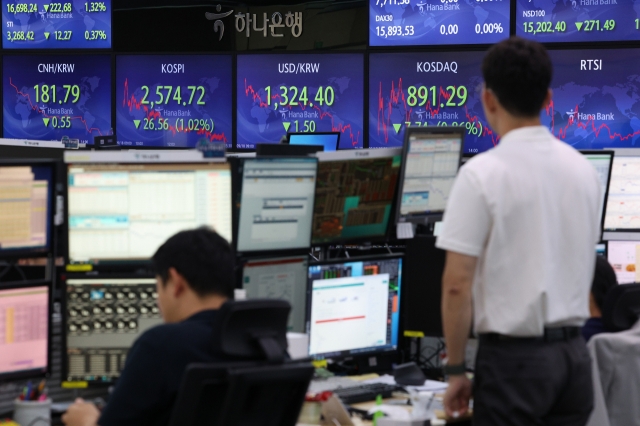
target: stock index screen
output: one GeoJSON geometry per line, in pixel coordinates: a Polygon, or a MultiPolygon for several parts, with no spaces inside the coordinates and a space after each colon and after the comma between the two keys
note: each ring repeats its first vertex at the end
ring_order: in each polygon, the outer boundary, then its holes
{"type": "Polygon", "coordinates": [[[540,42],[586,42],[609,41],[631,41],[640,39],[640,1],[631,0],[516,0],[516,34],[523,37],[534,39],[540,42]]]}
{"type": "Polygon", "coordinates": [[[2,45],[4,49],[79,49],[111,48],[111,0],[97,1],[83,1],[77,0],[62,2],[11,0],[2,0],[2,21],[5,25],[2,45]]]}
{"type": "Polygon", "coordinates": [[[467,130],[463,153],[478,153],[494,147],[498,142],[498,137],[489,127],[484,115],[481,103],[479,88],[482,81],[481,66],[485,52],[435,52],[433,53],[374,53],[370,55],[369,64],[369,146],[373,148],[386,147],[402,147],[404,139],[404,132],[407,126],[464,126],[467,130]]]}
{"type": "Polygon", "coordinates": [[[578,149],[636,148],[640,134],[640,122],[636,113],[640,108],[640,78],[636,70],[640,67],[640,49],[607,49],[605,50],[558,50],[549,52],[554,68],[554,75],[551,86],[553,92],[552,101],[541,113],[542,122],[550,128],[555,136],[578,149]]]}
{"type": "Polygon", "coordinates": [[[510,0],[369,0],[369,40],[371,46],[403,46],[469,44],[491,44],[508,37],[510,25],[510,0]]]}
{"type": "Polygon", "coordinates": [[[128,146],[177,147],[195,147],[199,140],[205,138],[210,141],[223,142],[231,149],[232,64],[230,55],[123,55],[116,58],[116,117],[117,133],[119,144],[128,146]]]}
{"type": "Polygon", "coordinates": [[[341,132],[340,149],[363,148],[364,58],[362,54],[297,54],[261,55],[239,55],[237,59],[237,149],[254,149],[256,143],[278,143],[287,132],[341,132]]]}
{"type": "Polygon", "coordinates": [[[3,129],[5,138],[44,140],[61,140],[64,135],[83,143],[93,143],[93,137],[111,134],[111,61],[108,55],[67,55],[63,56],[29,55],[5,55],[3,59],[3,129]]]}

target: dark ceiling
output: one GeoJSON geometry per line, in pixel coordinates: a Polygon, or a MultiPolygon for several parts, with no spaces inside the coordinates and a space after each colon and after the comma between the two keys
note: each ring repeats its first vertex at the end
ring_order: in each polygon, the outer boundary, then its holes
{"type": "Polygon", "coordinates": [[[303,2],[291,0],[258,0],[238,2],[228,1],[213,1],[191,0],[187,1],[173,0],[113,0],[112,4],[113,10],[126,10],[146,8],[181,8],[210,6],[213,8],[219,4],[230,7],[246,6],[263,6],[286,5],[303,5],[307,8],[337,10],[364,6],[368,3],[363,0],[330,0],[303,2]]]}

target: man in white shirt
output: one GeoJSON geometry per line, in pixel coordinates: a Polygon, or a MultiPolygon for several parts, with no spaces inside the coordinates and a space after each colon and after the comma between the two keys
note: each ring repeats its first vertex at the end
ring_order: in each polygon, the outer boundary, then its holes
{"type": "Polygon", "coordinates": [[[448,251],[443,280],[442,316],[448,358],[445,370],[450,384],[444,402],[447,413],[456,416],[467,411],[472,386],[464,373],[464,353],[472,322],[480,341],[475,368],[474,399],[474,426],[531,425],[583,426],[587,422],[593,403],[590,359],[579,329],[589,316],[589,294],[594,268],[594,245],[598,242],[600,186],[595,170],[579,152],[554,137],[540,122],[540,111],[551,100],[552,65],[545,49],[538,43],[514,37],[491,47],[483,62],[484,84],[482,102],[488,123],[502,137],[498,146],[471,159],[460,171],[449,198],[437,247],[448,251]]]}

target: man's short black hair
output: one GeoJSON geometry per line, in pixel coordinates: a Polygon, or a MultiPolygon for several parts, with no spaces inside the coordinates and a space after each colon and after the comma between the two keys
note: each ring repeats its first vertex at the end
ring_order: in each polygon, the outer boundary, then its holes
{"type": "Polygon", "coordinates": [[[616,274],[609,262],[605,257],[598,255],[596,257],[595,272],[591,290],[592,295],[598,308],[602,311],[606,296],[610,289],[618,285],[616,274]]]}
{"type": "Polygon", "coordinates": [[[152,259],[156,274],[166,283],[169,269],[173,267],[177,272],[183,276],[193,290],[201,297],[209,295],[219,295],[232,299],[234,292],[234,258],[232,248],[226,240],[214,231],[205,227],[180,232],[171,237],[157,250],[152,259]]]}
{"type": "Polygon", "coordinates": [[[486,88],[491,90],[496,96],[501,104],[508,112],[517,117],[537,117],[539,114],[547,95],[553,72],[551,61],[545,48],[539,43],[514,36],[494,45],[488,52],[483,61],[482,70],[486,88]]]}

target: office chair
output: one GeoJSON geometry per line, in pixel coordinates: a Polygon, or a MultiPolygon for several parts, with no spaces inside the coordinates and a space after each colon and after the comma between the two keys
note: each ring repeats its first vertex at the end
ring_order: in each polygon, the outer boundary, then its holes
{"type": "Polygon", "coordinates": [[[231,301],[222,305],[214,326],[214,334],[221,337],[212,343],[216,356],[226,361],[209,364],[190,364],[185,372],[171,418],[170,426],[295,426],[314,370],[310,363],[293,363],[287,361],[287,347],[286,332],[288,316],[291,308],[288,302],[281,300],[249,300],[239,302],[231,301]]]}
{"type": "Polygon", "coordinates": [[[609,331],[613,332],[627,330],[631,328],[640,317],[640,284],[626,284],[615,286],[608,292],[604,302],[602,315],[605,328],[609,331]]]}

